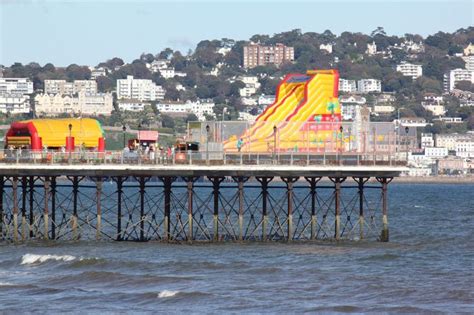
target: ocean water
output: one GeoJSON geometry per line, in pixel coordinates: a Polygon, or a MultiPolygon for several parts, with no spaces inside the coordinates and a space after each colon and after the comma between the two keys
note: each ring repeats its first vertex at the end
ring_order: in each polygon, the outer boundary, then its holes
{"type": "Polygon", "coordinates": [[[456,185],[400,184],[389,184],[389,209],[390,243],[370,241],[323,241],[287,244],[283,243],[168,244],[153,242],[144,243],[103,241],[53,242],[35,241],[20,245],[0,242],[0,313],[32,312],[37,313],[141,313],[300,313],[304,312],[319,313],[373,312],[378,313],[474,313],[474,185],[456,185]]]}

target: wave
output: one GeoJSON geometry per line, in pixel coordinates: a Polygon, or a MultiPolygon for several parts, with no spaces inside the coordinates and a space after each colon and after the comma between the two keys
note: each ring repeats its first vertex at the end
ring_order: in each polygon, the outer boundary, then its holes
{"type": "Polygon", "coordinates": [[[167,298],[172,297],[179,293],[179,291],[165,290],[164,290],[160,292],[159,291],[158,298],[167,298]]]}
{"type": "Polygon", "coordinates": [[[73,261],[77,259],[75,256],[69,255],[52,255],[48,254],[44,255],[30,254],[26,254],[22,256],[21,265],[23,265],[40,264],[50,260],[59,261],[65,261],[63,262],[73,261]]]}

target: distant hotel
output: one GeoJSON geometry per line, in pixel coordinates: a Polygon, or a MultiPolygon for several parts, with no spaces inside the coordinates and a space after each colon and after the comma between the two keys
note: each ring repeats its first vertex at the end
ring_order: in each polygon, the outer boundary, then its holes
{"type": "Polygon", "coordinates": [[[258,66],[273,65],[279,66],[285,62],[290,62],[294,61],[294,47],[288,47],[280,43],[279,43],[274,46],[263,46],[257,43],[252,42],[248,45],[244,46],[243,51],[244,57],[243,64],[244,68],[253,68],[258,66]]]}

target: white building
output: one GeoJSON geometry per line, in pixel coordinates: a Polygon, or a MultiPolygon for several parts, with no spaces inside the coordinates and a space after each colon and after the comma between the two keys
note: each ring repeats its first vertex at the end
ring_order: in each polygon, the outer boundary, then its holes
{"type": "Polygon", "coordinates": [[[275,96],[271,95],[264,95],[262,94],[258,99],[258,105],[265,106],[273,104],[275,101],[275,96]]]}
{"type": "Polygon", "coordinates": [[[462,122],[462,118],[460,117],[436,117],[438,118],[433,118],[433,121],[438,121],[443,122],[449,124],[463,123],[462,122]]]}
{"type": "Polygon", "coordinates": [[[90,115],[109,115],[113,110],[113,98],[111,93],[98,93],[90,94],[82,92],[76,96],[57,94],[38,94],[35,98],[35,110],[38,115],[43,116],[56,116],[62,113],[90,115]]]}
{"type": "Polygon", "coordinates": [[[171,102],[159,103],[156,105],[158,110],[162,113],[173,114],[191,114],[191,113],[196,115],[200,121],[206,121],[205,114],[215,116],[214,112],[214,108],[215,104],[210,100],[199,100],[194,102],[192,101],[186,101],[185,103],[181,102],[171,102]]]}
{"type": "Polygon", "coordinates": [[[450,134],[437,134],[435,137],[435,143],[437,147],[445,147],[449,150],[454,150],[456,149],[456,145],[458,142],[467,141],[474,141],[474,135],[467,134],[463,134],[454,133],[450,134]]]}
{"type": "Polygon", "coordinates": [[[433,115],[436,116],[444,116],[444,115],[446,112],[445,106],[444,105],[432,104],[426,104],[422,105],[425,110],[432,112],[433,115]]]}
{"type": "Polygon", "coordinates": [[[19,94],[5,93],[0,93],[0,112],[5,113],[17,114],[24,113],[29,113],[31,108],[30,103],[30,95],[19,94]]]}
{"type": "Polygon", "coordinates": [[[216,52],[224,56],[228,54],[231,50],[231,47],[221,47],[217,49],[216,52]]]}
{"type": "Polygon", "coordinates": [[[186,73],[184,72],[175,71],[175,69],[171,67],[169,68],[164,68],[157,70],[159,71],[161,76],[166,79],[174,78],[175,76],[184,77],[186,76],[186,73]]]}
{"type": "Polygon", "coordinates": [[[381,82],[380,80],[372,79],[363,79],[358,81],[358,92],[362,93],[381,92],[381,82]]]}
{"type": "Polygon", "coordinates": [[[154,60],[151,64],[147,65],[150,69],[150,71],[154,73],[159,72],[159,70],[168,68],[170,63],[170,61],[166,59],[160,59],[158,60],[154,60]]]}
{"type": "Polygon", "coordinates": [[[98,68],[90,67],[91,73],[91,78],[92,80],[96,80],[98,77],[102,76],[106,76],[107,74],[105,68],[101,67],[98,68]]]}
{"type": "Polygon", "coordinates": [[[333,52],[333,45],[328,43],[329,44],[320,44],[319,49],[322,50],[323,50],[330,54],[333,52]]]}
{"type": "Polygon", "coordinates": [[[397,65],[396,70],[396,71],[400,72],[405,76],[411,77],[414,80],[419,77],[422,76],[422,66],[405,62],[400,63],[402,64],[397,65]]]}
{"type": "Polygon", "coordinates": [[[161,86],[158,86],[150,80],[144,79],[136,79],[132,76],[127,76],[127,79],[118,79],[116,88],[117,94],[117,99],[131,99],[143,101],[149,101],[162,100],[164,99],[165,91],[161,86]]]}
{"type": "Polygon", "coordinates": [[[339,79],[339,92],[354,93],[357,91],[356,85],[356,81],[354,80],[339,79]]]}
{"type": "Polygon", "coordinates": [[[435,158],[440,158],[448,156],[448,149],[445,147],[425,147],[424,149],[425,155],[426,157],[435,158]]]}
{"type": "Polygon", "coordinates": [[[474,71],[474,55],[471,55],[463,57],[463,59],[465,62],[465,69],[469,71],[474,71]]]}
{"type": "Polygon", "coordinates": [[[465,140],[457,141],[455,147],[456,152],[456,156],[462,157],[465,158],[469,158],[474,157],[474,139],[470,139],[472,140],[465,140]]]}
{"type": "Polygon", "coordinates": [[[368,43],[367,46],[366,54],[369,55],[375,55],[377,52],[377,47],[375,43],[376,42],[371,42],[373,43],[368,43]]]}
{"type": "Polygon", "coordinates": [[[248,97],[254,95],[260,87],[261,85],[258,81],[258,77],[256,76],[240,76],[240,77],[236,79],[242,81],[245,85],[245,87],[239,90],[240,94],[240,96],[244,97],[248,97]]]}
{"type": "Polygon", "coordinates": [[[395,111],[395,107],[392,105],[375,105],[374,104],[372,113],[379,115],[385,115],[393,113],[395,111]]]}
{"type": "Polygon", "coordinates": [[[432,147],[436,146],[435,145],[434,138],[432,133],[422,133],[421,136],[421,148],[432,147]]]}
{"type": "Polygon", "coordinates": [[[239,112],[239,116],[238,120],[242,121],[246,121],[251,123],[255,122],[255,121],[258,116],[259,115],[253,115],[247,112],[239,112]]]}
{"type": "Polygon", "coordinates": [[[118,107],[120,111],[129,111],[136,112],[143,111],[146,105],[147,106],[151,106],[151,104],[150,103],[137,100],[123,99],[122,100],[118,100],[118,107]]]}
{"type": "Polygon", "coordinates": [[[457,69],[451,70],[451,71],[444,75],[444,87],[446,92],[450,92],[454,89],[457,82],[462,81],[468,81],[472,83],[474,83],[474,71],[470,71],[465,69],[461,69],[459,68],[457,69]]]}
{"type": "Polygon", "coordinates": [[[93,94],[97,93],[97,82],[94,80],[76,80],[72,82],[68,82],[64,80],[44,80],[44,94],[52,94],[71,95],[79,93],[84,93],[93,94]]]}
{"type": "Polygon", "coordinates": [[[26,78],[0,78],[0,94],[4,93],[11,94],[32,94],[33,92],[33,83],[30,79],[26,78]]]}
{"type": "Polygon", "coordinates": [[[408,52],[413,53],[419,53],[424,52],[424,46],[422,41],[421,43],[421,41],[417,43],[412,41],[413,40],[408,40],[410,41],[405,41],[400,45],[402,49],[408,52]]]}
{"type": "Polygon", "coordinates": [[[474,45],[472,43],[468,43],[470,44],[464,49],[464,54],[465,56],[474,55],[474,45]]]}
{"type": "Polygon", "coordinates": [[[359,106],[366,104],[366,100],[364,97],[355,95],[344,95],[339,97],[339,102],[341,105],[341,113],[343,120],[354,120],[359,109],[359,106]]]}

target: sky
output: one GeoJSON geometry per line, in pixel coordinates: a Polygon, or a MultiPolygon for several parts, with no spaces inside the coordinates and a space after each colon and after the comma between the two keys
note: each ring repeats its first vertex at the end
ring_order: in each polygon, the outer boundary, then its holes
{"type": "Polygon", "coordinates": [[[450,32],[474,25],[474,0],[430,0],[366,1],[344,0],[328,1],[308,0],[284,1],[256,0],[210,1],[188,0],[162,1],[143,0],[139,1],[85,0],[54,1],[50,0],[0,0],[0,65],[8,66],[16,62],[26,63],[37,62],[43,65],[50,62],[57,66],[65,66],[73,63],[94,66],[113,57],[119,57],[128,63],[138,58],[143,52],[156,54],[167,47],[186,53],[202,40],[228,38],[247,41],[254,34],[273,34],[300,28],[304,32],[322,32],[327,29],[337,34],[345,31],[369,33],[381,25],[389,35],[418,34],[425,36],[441,31],[450,32]]]}

